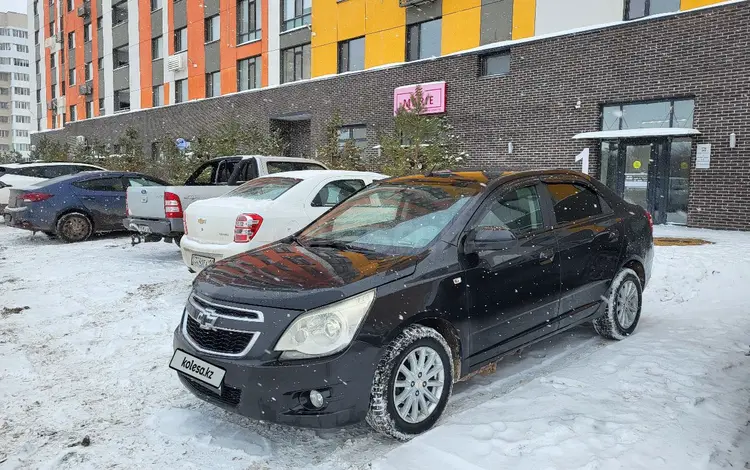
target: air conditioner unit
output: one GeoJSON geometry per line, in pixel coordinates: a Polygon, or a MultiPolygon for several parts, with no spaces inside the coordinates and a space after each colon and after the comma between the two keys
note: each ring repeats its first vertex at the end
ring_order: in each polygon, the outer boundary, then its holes
{"type": "Polygon", "coordinates": [[[87,17],[90,13],[90,8],[88,4],[84,2],[84,5],[78,7],[77,10],[77,16],[80,17],[87,17]]]}
{"type": "Polygon", "coordinates": [[[172,55],[168,57],[167,64],[167,70],[172,72],[176,72],[182,70],[184,65],[183,64],[183,55],[172,55]]]}
{"type": "Polygon", "coordinates": [[[58,110],[58,114],[60,114],[65,113],[66,103],[66,97],[64,96],[60,96],[54,100],[56,104],[56,106],[58,110]]]}
{"type": "Polygon", "coordinates": [[[431,2],[432,0],[399,0],[399,6],[402,7],[409,7],[431,2]]]}
{"type": "Polygon", "coordinates": [[[92,93],[92,88],[90,84],[84,84],[79,86],[79,94],[84,95],[88,95],[92,93]]]}
{"type": "Polygon", "coordinates": [[[49,37],[44,40],[44,44],[45,48],[54,48],[56,45],[56,40],[55,36],[51,36],[53,37],[49,37]]]}
{"type": "Polygon", "coordinates": [[[76,144],[81,146],[86,145],[86,137],[81,135],[77,135],[79,136],[76,136],[76,144]]]}
{"type": "Polygon", "coordinates": [[[57,100],[53,99],[48,102],[47,107],[48,110],[54,110],[56,107],[56,101],[57,100]]]}
{"type": "Polygon", "coordinates": [[[63,33],[61,32],[57,32],[55,35],[55,42],[60,43],[64,42],[63,41],[63,33]]]}

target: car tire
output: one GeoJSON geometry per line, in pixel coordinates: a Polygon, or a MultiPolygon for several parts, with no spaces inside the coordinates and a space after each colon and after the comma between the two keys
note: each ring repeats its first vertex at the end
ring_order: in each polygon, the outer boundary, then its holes
{"type": "Polygon", "coordinates": [[[173,238],[173,241],[179,248],[180,246],[182,235],[180,235],[173,238]]]}
{"type": "Polygon", "coordinates": [[[42,232],[50,239],[55,239],[57,238],[57,234],[54,232],[46,231],[42,232]]]}
{"type": "Polygon", "coordinates": [[[642,287],[640,279],[633,270],[626,268],[621,270],[613,280],[608,293],[605,314],[594,320],[593,324],[596,332],[607,339],[622,340],[633,333],[640,319],[642,303],[642,287]]]}
{"type": "Polygon", "coordinates": [[[59,218],[56,227],[56,233],[59,238],[68,243],[80,242],[88,239],[93,234],[93,225],[91,221],[85,214],[75,212],[66,214],[59,218]]]}
{"type": "Polygon", "coordinates": [[[371,392],[370,403],[366,419],[369,425],[377,431],[400,440],[408,440],[429,429],[437,422],[444,410],[452,392],[453,382],[453,360],[450,347],[442,335],[434,329],[419,325],[412,325],[403,330],[387,347],[375,371],[371,392]],[[438,367],[437,358],[442,369],[433,376],[438,379],[432,382],[436,384],[442,382],[442,387],[428,385],[427,373],[432,371],[431,367],[438,367]],[[418,377],[407,377],[403,371],[419,373],[418,377]],[[417,383],[419,378],[423,379],[422,384],[417,383]]]}

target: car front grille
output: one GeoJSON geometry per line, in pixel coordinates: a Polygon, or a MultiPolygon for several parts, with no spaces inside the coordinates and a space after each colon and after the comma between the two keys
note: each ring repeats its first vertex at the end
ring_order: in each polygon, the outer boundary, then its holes
{"type": "Polygon", "coordinates": [[[226,354],[236,355],[242,353],[250,344],[256,333],[250,332],[242,332],[220,329],[202,329],[197,321],[190,316],[186,314],[186,327],[187,333],[195,344],[205,351],[226,354]]]}
{"type": "Polygon", "coordinates": [[[210,400],[218,401],[232,407],[236,407],[240,402],[242,391],[239,389],[226,386],[222,386],[219,394],[200,384],[186,377],[185,381],[189,388],[210,400]]]}

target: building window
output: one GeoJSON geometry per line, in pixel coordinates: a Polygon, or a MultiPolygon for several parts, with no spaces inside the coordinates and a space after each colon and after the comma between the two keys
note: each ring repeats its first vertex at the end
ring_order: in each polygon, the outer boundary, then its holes
{"type": "Polygon", "coordinates": [[[15,132],[16,137],[27,137],[29,136],[29,132],[30,131],[26,130],[17,129],[15,132]]]}
{"type": "Polygon", "coordinates": [[[14,72],[13,76],[14,80],[21,81],[30,81],[30,75],[26,73],[22,73],[14,72]]]}
{"type": "Polygon", "coordinates": [[[679,11],[680,9],[680,0],[625,0],[625,20],[631,20],[658,14],[679,11]]]}
{"type": "Polygon", "coordinates": [[[355,71],[364,70],[365,38],[361,37],[362,38],[353,39],[339,43],[338,70],[339,73],[351,71],[355,71]]]}
{"type": "Polygon", "coordinates": [[[151,11],[154,11],[159,10],[163,8],[163,0],[151,0],[151,11]]]}
{"type": "Polygon", "coordinates": [[[27,45],[17,44],[16,45],[16,51],[19,52],[25,53],[29,53],[29,48],[27,45]]]}
{"type": "Polygon", "coordinates": [[[39,45],[40,33],[39,31],[35,31],[34,36],[35,45],[39,45]]]}
{"type": "Polygon", "coordinates": [[[510,54],[508,51],[487,55],[481,57],[481,76],[498,76],[507,75],[510,71],[510,54]]]}
{"type": "Polygon", "coordinates": [[[68,78],[69,86],[74,86],[76,82],[76,78],[75,69],[69,69],[68,74],[68,78]]]}
{"type": "Polygon", "coordinates": [[[30,89],[26,87],[14,87],[14,94],[19,95],[31,96],[30,95],[30,89]]]}
{"type": "Polygon", "coordinates": [[[99,70],[103,70],[103,58],[101,57],[99,57],[97,61],[98,67],[99,70]]]}
{"type": "Polygon", "coordinates": [[[60,89],[61,93],[61,96],[65,96],[66,92],[66,82],[62,80],[60,89]]]}
{"type": "Polygon", "coordinates": [[[237,43],[239,44],[259,39],[261,35],[261,21],[260,2],[255,0],[239,0],[237,4],[237,43]]]}
{"type": "Polygon", "coordinates": [[[56,98],[57,94],[56,93],[56,85],[54,84],[53,83],[50,87],[51,92],[51,96],[53,99],[56,98]]]}
{"type": "Polygon", "coordinates": [[[37,103],[41,103],[41,91],[42,90],[38,89],[36,91],[36,101],[37,103]]]}
{"type": "Polygon", "coordinates": [[[75,32],[69,32],[67,36],[68,46],[69,49],[74,49],[75,47],[75,32]]]}
{"type": "Polygon", "coordinates": [[[93,79],[93,62],[89,62],[85,64],[85,69],[84,67],[85,73],[85,81],[88,81],[93,79]]]}
{"type": "Polygon", "coordinates": [[[96,21],[97,23],[97,29],[100,30],[103,28],[103,16],[98,16],[96,21]]]}
{"type": "Polygon", "coordinates": [[[129,89],[121,89],[114,92],[114,111],[117,112],[127,111],[130,110],[130,93],[129,89]]]}
{"type": "Polygon", "coordinates": [[[163,85],[157,85],[152,88],[152,107],[163,106],[164,104],[164,90],[163,85]]]}
{"type": "Polygon", "coordinates": [[[115,69],[129,65],[129,53],[128,46],[123,46],[113,50],[113,65],[115,69]]]}
{"type": "Polygon", "coordinates": [[[206,97],[211,97],[220,96],[221,92],[220,81],[220,72],[215,72],[211,73],[206,73],[206,97]]]}
{"type": "Polygon", "coordinates": [[[0,57],[0,65],[10,65],[12,62],[10,57],[0,57]]]}
{"type": "Polygon", "coordinates": [[[122,2],[112,6],[112,25],[115,26],[123,23],[127,21],[128,17],[127,2],[122,2]]]}
{"type": "Polygon", "coordinates": [[[338,147],[343,149],[348,142],[352,142],[358,149],[365,149],[367,145],[366,125],[353,125],[351,126],[342,126],[338,132],[338,147]]]}
{"type": "Polygon", "coordinates": [[[407,43],[406,60],[410,61],[432,57],[440,56],[441,50],[441,18],[408,26],[407,29],[407,43]]]}
{"type": "Polygon", "coordinates": [[[29,116],[17,116],[19,115],[15,116],[15,122],[18,123],[30,123],[31,121],[31,117],[29,116]]]}
{"type": "Polygon", "coordinates": [[[240,91],[259,88],[261,84],[261,57],[256,57],[239,60],[237,63],[237,72],[238,82],[237,87],[239,92],[240,91]]]}
{"type": "Polygon", "coordinates": [[[310,24],[311,20],[312,0],[280,0],[282,7],[282,16],[281,31],[286,31],[295,28],[310,24]]]}
{"type": "Polygon", "coordinates": [[[187,32],[186,28],[181,28],[174,31],[174,47],[175,53],[178,53],[187,50],[187,32]]]}
{"type": "Polygon", "coordinates": [[[33,3],[33,13],[34,15],[38,15],[38,1],[36,0],[33,3]]]}
{"type": "Polygon", "coordinates": [[[602,130],[620,130],[650,128],[693,128],[694,100],[687,100],[661,101],[603,106],[602,111],[602,130]]]}
{"type": "Polygon", "coordinates": [[[281,50],[281,83],[287,83],[310,78],[310,44],[309,44],[281,50]]]}
{"type": "Polygon", "coordinates": [[[92,29],[93,31],[92,25],[93,24],[89,23],[84,26],[84,42],[87,43],[92,41],[92,35],[93,37],[92,29]]]}
{"type": "Polygon", "coordinates": [[[204,20],[204,42],[207,43],[219,40],[220,32],[219,15],[215,15],[204,20]]]}
{"type": "Polygon", "coordinates": [[[30,109],[30,103],[26,101],[14,101],[15,105],[14,107],[17,109],[26,109],[26,110],[30,109]]]}
{"type": "Polygon", "coordinates": [[[71,105],[69,108],[69,118],[71,122],[77,120],[77,109],[76,105],[71,105]]]}
{"type": "Polygon", "coordinates": [[[163,36],[159,36],[151,39],[151,44],[152,60],[162,59],[163,55],[162,56],[163,47],[163,36]]]}
{"type": "Polygon", "coordinates": [[[72,0],[67,0],[66,4],[68,13],[74,9],[74,1],[72,0]]]}
{"type": "Polygon", "coordinates": [[[55,54],[54,52],[50,54],[50,68],[54,68],[56,67],[55,54]]]}
{"type": "Polygon", "coordinates": [[[94,117],[94,105],[93,101],[87,101],[85,106],[85,110],[86,116],[85,114],[85,119],[89,119],[93,117],[94,117]]]}
{"type": "Polygon", "coordinates": [[[179,103],[184,102],[188,100],[188,90],[187,79],[180,80],[175,80],[175,89],[174,102],[179,103]]]}
{"type": "Polygon", "coordinates": [[[98,100],[98,104],[99,114],[101,115],[105,115],[105,102],[104,98],[99,98],[98,100]]]}
{"type": "Polygon", "coordinates": [[[55,25],[54,21],[53,21],[49,23],[48,27],[49,37],[51,37],[55,35],[55,25]]]}

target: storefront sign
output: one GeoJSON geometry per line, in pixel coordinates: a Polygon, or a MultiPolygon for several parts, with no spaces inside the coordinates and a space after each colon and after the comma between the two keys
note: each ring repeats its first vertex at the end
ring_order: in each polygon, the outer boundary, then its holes
{"type": "Polygon", "coordinates": [[[411,109],[411,98],[414,94],[418,86],[421,87],[425,108],[423,114],[435,114],[444,113],[446,108],[445,102],[446,94],[446,82],[435,82],[413,85],[399,87],[394,90],[394,116],[402,105],[407,109],[411,109]]]}
{"type": "Polygon", "coordinates": [[[711,148],[711,144],[698,144],[697,147],[695,168],[700,169],[706,169],[710,168],[711,148]]]}

